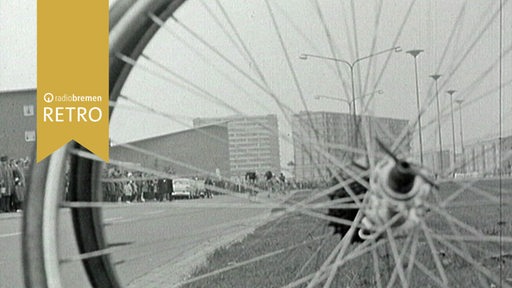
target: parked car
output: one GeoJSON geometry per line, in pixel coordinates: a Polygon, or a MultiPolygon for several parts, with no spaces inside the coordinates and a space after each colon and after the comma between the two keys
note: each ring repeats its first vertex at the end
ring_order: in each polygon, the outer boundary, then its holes
{"type": "Polygon", "coordinates": [[[174,179],[173,182],[173,191],[171,195],[172,198],[175,199],[181,198],[185,199],[189,199],[196,198],[197,192],[196,184],[194,180],[186,178],[180,178],[178,179],[174,179]]]}

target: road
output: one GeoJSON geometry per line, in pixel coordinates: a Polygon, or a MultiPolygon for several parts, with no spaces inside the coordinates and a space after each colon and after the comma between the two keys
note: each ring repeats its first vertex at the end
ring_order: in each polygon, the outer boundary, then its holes
{"type": "Polygon", "coordinates": [[[13,213],[5,214],[0,214],[0,288],[22,287],[22,283],[21,244],[21,213],[13,213]]]}
{"type": "MultiPolygon", "coordinates": [[[[119,204],[118,207],[110,207],[103,210],[106,234],[109,243],[132,243],[129,245],[119,246],[112,256],[118,275],[124,286],[135,287],[169,287],[172,282],[180,281],[190,272],[190,268],[204,261],[207,252],[222,244],[240,237],[255,227],[256,223],[248,223],[242,220],[252,217],[264,221],[265,215],[269,214],[269,209],[239,209],[250,201],[226,196],[220,196],[212,199],[184,200],[161,203],[152,202],[148,203],[119,204]]],[[[21,215],[0,215],[0,287],[23,287],[20,246],[21,240],[21,215]]],[[[60,257],[65,259],[78,253],[73,237],[69,211],[63,209],[60,216],[59,241],[60,257]]],[[[81,263],[77,261],[60,265],[63,278],[63,287],[85,287],[86,280],[81,263]]]]}
{"type": "MultiPolygon", "coordinates": [[[[212,199],[184,200],[160,203],[155,202],[124,204],[114,204],[103,210],[106,234],[109,243],[129,243],[133,245],[119,246],[112,256],[118,275],[124,286],[131,288],[169,287],[186,277],[192,267],[201,263],[209,251],[222,244],[240,237],[255,227],[254,223],[244,223],[246,219],[253,217],[264,221],[269,213],[269,209],[255,208],[249,200],[225,196],[219,196],[212,199]]],[[[0,214],[0,288],[22,287],[21,246],[21,213],[0,214]]],[[[62,209],[60,214],[59,245],[61,258],[66,258],[77,254],[68,210],[62,209]]],[[[61,271],[63,275],[63,287],[87,287],[85,275],[80,263],[76,261],[61,265],[61,271]]],[[[497,181],[483,181],[479,186],[487,191],[496,191],[497,181]]],[[[511,179],[503,183],[508,200],[510,196],[511,179]]]]}

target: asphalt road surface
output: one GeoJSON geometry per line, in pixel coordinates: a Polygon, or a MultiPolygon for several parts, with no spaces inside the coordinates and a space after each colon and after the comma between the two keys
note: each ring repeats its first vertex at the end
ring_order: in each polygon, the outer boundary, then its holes
{"type": "MultiPolygon", "coordinates": [[[[193,266],[199,264],[205,257],[199,257],[221,245],[240,237],[255,227],[256,223],[243,221],[247,218],[264,220],[270,209],[252,208],[242,208],[251,203],[247,200],[224,196],[219,196],[212,199],[183,200],[160,203],[152,202],[142,203],[120,204],[103,210],[105,229],[109,243],[130,243],[130,245],[120,245],[112,255],[118,275],[124,286],[135,287],[171,287],[172,283],[182,280],[193,266]]],[[[0,215],[0,288],[23,287],[21,260],[21,213],[16,214],[0,215]]],[[[60,258],[67,259],[78,254],[72,231],[69,211],[63,209],[60,216],[59,239],[60,258]]],[[[83,269],[78,260],[61,265],[63,287],[87,287],[83,269]]]]}
{"type": "Polygon", "coordinates": [[[21,250],[21,213],[2,213],[0,216],[0,288],[23,287],[22,277],[21,250]]]}

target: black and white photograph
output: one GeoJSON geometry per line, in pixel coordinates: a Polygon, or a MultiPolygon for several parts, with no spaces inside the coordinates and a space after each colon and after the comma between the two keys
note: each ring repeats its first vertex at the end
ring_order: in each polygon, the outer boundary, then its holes
{"type": "Polygon", "coordinates": [[[109,158],[104,160],[76,138],[39,162],[35,154],[39,137],[38,82],[38,36],[38,7],[46,1],[0,0],[0,288],[32,287],[53,288],[82,287],[107,288],[213,288],[328,287],[333,288],[452,287],[512,288],[512,3],[501,0],[109,0],[108,42],[109,158]]]}

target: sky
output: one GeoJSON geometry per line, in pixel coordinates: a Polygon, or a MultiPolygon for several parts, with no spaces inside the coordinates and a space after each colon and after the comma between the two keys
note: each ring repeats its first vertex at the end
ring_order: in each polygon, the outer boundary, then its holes
{"type": "MultiPolygon", "coordinates": [[[[442,113],[442,137],[446,147],[451,147],[450,103],[446,90],[457,90],[454,97],[463,99],[463,131],[466,144],[498,135],[499,87],[498,61],[500,32],[499,17],[493,17],[500,1],[477,0],[427,1],[400,0],[356,1],[320,1],[321,18],[313,0],[271,1],[271,11],[280,31],[278,35],[264,0],[246,1],[222,1],[223,7],[213,1],[188,1],[176,14],[176,18],[199,35],[198,39],[170,20],[144,51],[154,62],[140,59],[122,92],[126,97],[155,109],[150,113],[146,108],[121,100],[111,122],[111,137],[118,143],[191,128],[192,118],[214,116],[277,114],[283,138],[281,142],[281,163],[293,160],[289,136],[292,132],[286,119],[290,113],[282,113],[283,107],[276,104],[275,98],[294,114],[305,109],[315,111],[350,112],[344,101],[314,98],[318,95],[351,99],[350,71],[344,63],[336,67],[335,62],[311,58],[305,61],[298,58],[303,53],[339,58],[350,62],[362,57],[397,46],[401,47],[402,52],[383,54],[360,61],[354,68],[357,97],[380,89],[384,93],[364,98],[369,104],[365,114],[413,120],[417,118],[414,58],[405,52],[414,49],[425,50],[417,58],[419,92],[421,101],[424,144],[426,150],[435,149],[437,140],[434,81],[427,76],[439,72],[439,94],[442,113]],[[264,75],[274,98],[253,83],[261,83],[257,69],[264,75]],[[201,40],[216,48],[217,53],[203,45],[201,40]],[[228,64],[218,54],[225,55],[236,68],[228,64]],[[241,70],[255,80],[249,80],[235,69],[241,70]],[[189,79],[193,84],[183,84],[179,77],[189,79]],[[232,31],[228,19],[236,26],[237,34],[232,31]],[[248,47],[254,64],[243,50],[248,47]],[[243,41],[243,45],[238,41],[237,32],[243,41]],[[281,49],[280,36],[286,49],[281,49]],[[158,116],[156,110],[169,117],[158,116]],[[229,16],[225,18],[221,6],[229,16]],[[290,72],[289,64],[293,67],[294,74],[290,72]]],[[[35,1],[20,0],[16,1],[0,0],[0,90],[36,87],[36,46],[35,1]]],[[[512,112],[511,87],[510,83],[502,89],[503,132],[511,135],[512,112]]],[[[502,50],[506,53],[512,44],[512,5],[505,0],[502,50]]],[[[507,53],[503,58],[502,83],[512,80],[512,57],[507,53]]],[[[362,112],[364,103],[359,103],[358,111],[362,112]]],[[[456,144],[460,140],[456,130],[456,144]]]]}
{"type": "Polygon", "coordinates": [[[36,63],[37,59],[36,32],[36,1],[22,0],[18,1],[0,0],[0,91],[29,88],[36,88],[36,63]]]}

